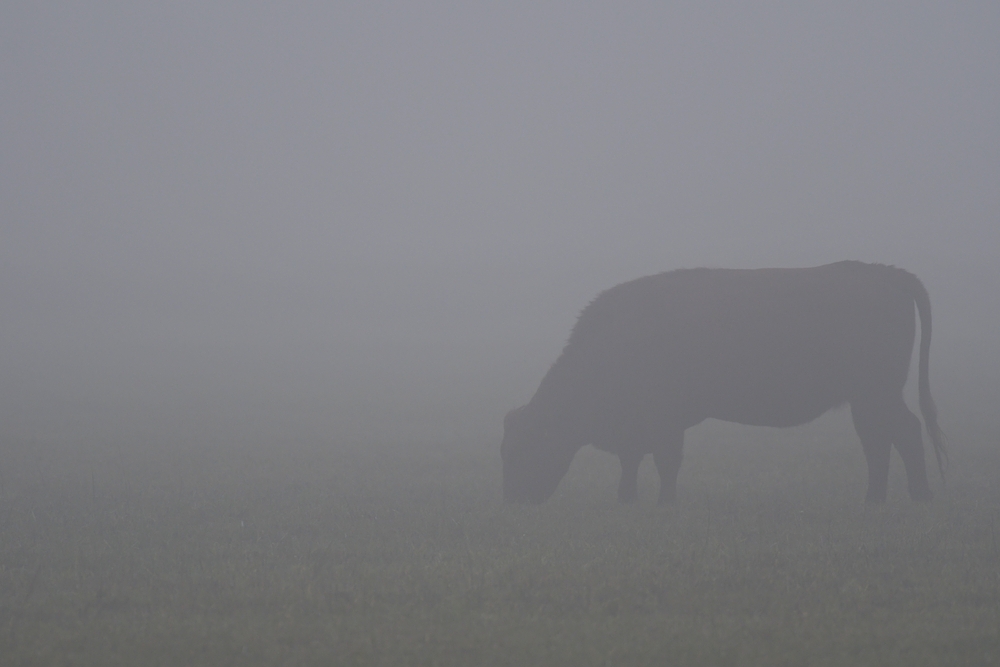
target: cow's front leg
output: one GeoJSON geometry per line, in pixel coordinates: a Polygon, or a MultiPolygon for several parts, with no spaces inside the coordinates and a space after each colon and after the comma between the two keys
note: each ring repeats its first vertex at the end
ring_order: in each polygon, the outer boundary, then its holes
{"type": "Polygon", "coordinates": [[[637,479],[639,466],[643,457],[641,453],[627,451],[619,454],[622,471],[618,491],[618,498],[620,502],[627,503],[631,503],[637,501],[637,479]]]}
{"type": "Polygon", "coordinates": [[[654,451],[654,459],[660,478],[660,486],[659,505],[668,504],[674,502],[676,495],[676,482],[682,458],[684,430],[670,431],[664,439],[654,451]]]}

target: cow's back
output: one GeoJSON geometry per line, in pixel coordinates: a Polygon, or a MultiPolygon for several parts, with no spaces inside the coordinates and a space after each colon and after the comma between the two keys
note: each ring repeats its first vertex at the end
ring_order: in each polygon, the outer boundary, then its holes
{"type": "Polygon", "coordinates": [[[856,262],[845,262],[806,269],[687,269],[649,276],[616,286],[600,295],[584,310],[561,357],[550,372],[553,388],[562,380],[603,425],[607,427],[642,415],[693,424],[710,417],[747,424],[782,426],[804,423],[866,391],[885,391],[905,384],[915,331],[913,301],[899,278],[900,269],[856,262]]]}

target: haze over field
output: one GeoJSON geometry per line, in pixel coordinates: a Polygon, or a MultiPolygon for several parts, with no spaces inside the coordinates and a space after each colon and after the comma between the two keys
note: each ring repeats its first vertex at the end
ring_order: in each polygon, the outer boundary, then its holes
{"type": "Polygon", "coordinates": [[[896,264],[921,276],[935,305],[932,383],[947,431],[953,392],[997,385],[1000,272],[1000,7],[995,3],[830,3],[805,7],[750,4],[603,5],[508,3],[491,7],[325,3],[265,6],[222,2],[192,5],[8,3],[0,11],[0,419],[6,437],[155,444],[228,442],[449,443],[496,448],[504,411],[527,400],[560,350],[580,309],[599,291],[630,278],[683,266],[808,266],[848,258],[896,264]]]}

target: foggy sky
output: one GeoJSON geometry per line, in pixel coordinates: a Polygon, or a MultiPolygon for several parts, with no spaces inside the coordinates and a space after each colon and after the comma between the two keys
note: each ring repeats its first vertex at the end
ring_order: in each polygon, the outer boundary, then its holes
{"type": "Polygon", "coordinates": [[[52,438],[251,439],[318,438],[336,442],[452,440],[493,447],[504,411],[527,400],[561,348],[580,309],[602,289],[641,275],[690,266],[808,266],[847,258],[896,264],[922,277],[934,302],[934,369],[964,356],[999,359],[997,302],[1000,291],[1000,6],[995,3],[816,3],[565,4],[323,3],[5,3],[0,9],[0,415],[5,433],[52,438]]]}

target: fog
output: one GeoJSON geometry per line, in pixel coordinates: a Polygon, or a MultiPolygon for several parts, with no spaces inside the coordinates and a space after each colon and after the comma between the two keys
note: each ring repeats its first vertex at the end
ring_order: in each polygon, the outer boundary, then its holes
{"type": "Polygon", "coordinates": [[[806,6],[751,3],[422,5],[97,3],[91,4],[6,3],[0,11],[0,420],[5,437],[153,445],[226,442],[364,444],[498,446],[503,413],[528,399],[563,345],[579,311],[602,289],[641,275],[682,267],[810,266],[848,258],[903,266],[925,281],[935,310],[932,380],[947,431],[954,392],[997,385],[1000,275],[1000,7],[995,3],[825,3],[806,6]]]}

